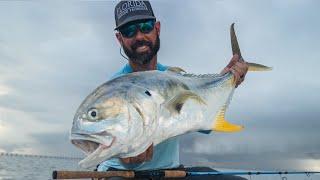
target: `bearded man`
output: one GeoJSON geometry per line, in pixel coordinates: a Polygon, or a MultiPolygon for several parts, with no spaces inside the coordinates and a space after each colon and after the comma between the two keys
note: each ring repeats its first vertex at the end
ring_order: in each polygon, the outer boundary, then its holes
{"type": "MultiPolygon", "coordinates": [[[[128,63],[117,73],[113,76],[114,78],[125,74],[140,71],[145,71],[154,70],[165,71],[168,67],[158,63],[157,54],[160,48],[160,22],[157,21],[149,1],[121,1],[115,6],[116,37],[128,58],[128,63]]],[[[98,167],[98,171],[115,170],[121,170],[130,169],[135,170],[168,169],[177,168],[180,166],[179,157],[179,146],[177,136],[161,143],[154,147],[152,145],[143,153],[135,157],[124,158],[120,159],[112,159],[101,163],[98,167]]],[[[240,60],[238,54],[232,57],[230,62],[222,72],[223,73],[232,72],[235,77],[237,86],[243,81],[248,69],[248,67],[244,61],[240,60]]]]}

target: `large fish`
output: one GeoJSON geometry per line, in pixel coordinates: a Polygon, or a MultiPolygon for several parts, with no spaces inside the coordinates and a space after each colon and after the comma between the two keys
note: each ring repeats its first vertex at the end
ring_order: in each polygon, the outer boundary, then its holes
{"type": "MultiPolygon", "coordinates": [[[[103,84],[93,91],[83,102],[78,109],[74,117],[70,138],[72,143],[78,147],[87,154],[87,157],[79,162],[80,166],[87,168],[93,167],[106,160],[113,157],[119,157],[123,158],[136,156],[145,151],[151,144],[156,145],[163,141],[172,137],[195,131],[206,131],[210,130],[222,132],[233,132],[240,131],[244,127],[233,124],[225,120],[225,113],[232,96],[235,89],[234,77],[232,73],[228,73],[223,75],[215,74],[197,75],[186,73],[181,68],[170,68],[166,71],[152,71],[136,72],[121,76],[111,80],[103,84]]],[[[231,41],[233,54],[238,54],[242,59],[236,36],[234,30],[234,23],[231,26],[231,41]]],[[[261,65],[252,63],[248,63],[250,72],[252,70],[256,71],[269,70],[271,68],[261,65]]]]}

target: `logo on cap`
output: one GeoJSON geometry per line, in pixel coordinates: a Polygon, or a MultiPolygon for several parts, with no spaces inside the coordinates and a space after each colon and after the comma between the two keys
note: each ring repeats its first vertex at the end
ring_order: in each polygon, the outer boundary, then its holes
{"type": "Polygon", "coordinates": [[[130,12],[137,11],[144,11],[142,10],[148,11],[148,9],[146,5],[143,1],[127,1],[124,3],[116,9],[116,11],[118,19],[119,19],[123,16],[130,12]]]}

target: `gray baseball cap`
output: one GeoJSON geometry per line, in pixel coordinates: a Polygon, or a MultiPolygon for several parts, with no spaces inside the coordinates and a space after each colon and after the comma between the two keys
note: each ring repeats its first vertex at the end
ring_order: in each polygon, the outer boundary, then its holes
{"type": "Polygon", "coordinates": [[[115,14],[116,30],[123,25],[133,21],[149,19],[156,19],[153,12],[150,2],[146,0],[122,0],[115,6],[115,10],[114,12],[115,14]]]}

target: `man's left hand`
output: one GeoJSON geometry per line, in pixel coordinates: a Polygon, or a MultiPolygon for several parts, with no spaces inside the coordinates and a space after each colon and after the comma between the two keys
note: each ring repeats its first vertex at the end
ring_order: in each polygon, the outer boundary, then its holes
{"type": "Polygon", "coordinates": [[[236,54],[235,54],[230,61],[226,67],[222,70],[220,74],[225,74],[229,72],[232,72],[233,76],[234,75],[236,86],[237,87],[244,81],[245,77],[246,74],[248,70],[248,66],[246,62],[239,58],[240,57],[236,54]]]}
{"type": "Polygon", "coordinates": [[[151,160],[153,156],[153,143],[152,145],[148,147],[148,149],[144,152],[138,155],[139,156],[124,158],[120,158],[122,162],[123,163],[127,164],[136,163],[142,163],[147,161],[151,161],[151,160]]]}

